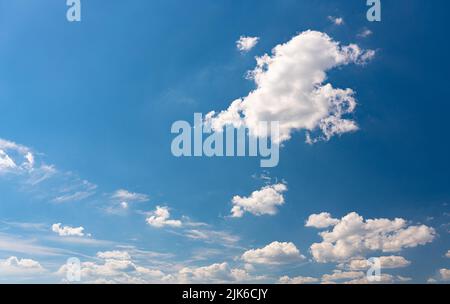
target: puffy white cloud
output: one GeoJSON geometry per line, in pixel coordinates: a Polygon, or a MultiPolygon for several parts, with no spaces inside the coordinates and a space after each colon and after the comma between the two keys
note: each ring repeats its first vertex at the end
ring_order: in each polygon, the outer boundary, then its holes
{"type": "MultiPolygon", "coordinates": [[[[251,276],[247,270],[230,266],[227,262],[213,264],[205,266],[185,266],[177,264],[167,263],[159,260],[165,256],[152,253],[143,255],[139,250],[133,253],[129,250],[124,251],[112,250],[114,251],[97,252],[96,257],[101,260],[97,262],[81,262],[81,283],[125,283],[129,284],[152,283],[227,283],[256,282],[266,278],[262,276],[251,276]],[[156,265],[156,268],[145,265],[143,263],[156,265]],[[149,260],[149,258],[158,258],[158,261],[149,260]],[[161,270],[163,266],[165,270],[161,270]]],[[[70,265],[62,265],[56,273],[65,280],[67,272],[71,270],[70,265]]]]}
{"type": "Polygon", "coordinates": [[[150,225],[157,228],[161,228],[166,226],[173,227],[181,227],[183,223],[179,220],[171,220],[170,217],[170,213],[168,207],[164,207],[158,206],[157,205],[156,210],[150,213],[149,217],[147,217],[146,222],[150,225]]]}
{"type": "Polygon", "coordinates": [[[289,242],[278,242],[276,241],[262,248],[249,250],[244,253],[241,258],[248,263],[254,264],[277,265],[290,263],[299,261],[305,259],[305,258],[300,252],[294,244],[289,242]]]}
{"type": "Polygon", "coordinates": [[[0,260],[0,270],[1,276],[24,276],[35,275],[47,271],[42,267],[40,263],[34,260],[30,259],[20,259],[14,256],[12,256],[4,260],[0,260]]]}
{"type": "Polygon", "coordinates": [[[359,271],[344,271],[336,270],[331,274],[326,274],[322,276],[322,281],[325,282],[331,282],[343,280],[347,280],[359,278],[363,277],[366,273],[359,271]]]}
{"type": "MultiPolygon", "coordinates": [[[[392,269],[405,267],[410,265],[412,263],[409,261],[401,256],[382,256],[378,258],[380,262],[380,265],[382,269],[392,269]]],[[[368,269],[371,265],[371,264],[368,260],[364,259],[354,259],[349,262],[348,268],[352,270],[363,270],[368,269]]]]}
{"type": "Polygon", "coordinates": [[[51,191],[44,190],[38,195],[42,198],[44,196],[42,193],[50,192],[52,197],[51,199],[53,202],[60,203],[83,200],[95,194],[97,186],[85,180],[83,180],[71,172],[59,172],[54,165],[47,165],[38,157],[39,153],[34,153],[32,149],[23,145],[11,141],[5,140],[0,138],[0,175],[13,174],[19,179],[16,179],[28,188],[33,189],[43,182],[52,178],[54,184],[51,191]],[[57,194],[54,193],[55,189],[57,194]]]}
{"type": "Polygon", "coordinates": [[[397,252],[405,248],[414,247],[431,242],[435,237],[436,233],[434,229],[425,225],[413,226],[408,226],[406,220],[399,218],[393,220],[385,219],[374,219],[364,220],[361,216],[354,212],[345,216],[329,231],[325,231],[318,234],[323,238],[322,242],[312,244],[310,248],[312,254],[315,260],[319,262],[326,262],[345,261],[355,257],[362,256],[371,251],[393,252],[397,252]]]}
{"type": "Polygon", "coordinates": [[[439,270],[439,272],[441,280],[446,281],[450,280],[450,269],[443,268],[439,270]]]}
{"type": "Polygon", "coordinates": [[[448,258],[450,258],[450,250],[448,250],[445,256],[448,258]]]}
{"type": "Polygon", "coordinates": [[[336,25],[343,25],[344,23],[344,19],[342,17],[338,17],[328,16],[328,19],[336,25]]]}
{"type": "Polygon", "coordinates": [[[234,196],[232,200],[233,205],[234,205],[231,211],[232,217],[242,217],[245,211],[258,216],[263,215],[273,215],[277,213],[277,207],[283,205],[285,201],[283,193],[287,191],[287,185],[280,183],[277,184],[265,186],[259,190],[252,192],[249,197],[234,196]]]}
{"type": "Polygon", "coordinates": [[[6,140],[0,139],[0,174],[10,173],[21,174],[25,176],[27,184],[34,186],[51,177],[56,174],[57,170],[53,166],[42,163],[38,165],[36,162],[35,156],[31,148],[6,140]]]}
{"type": "Polygon", "coordinates": [[[176,275],[172,276],[171,282],[172,281],[179,283],[224,283],[257,281],[262,279],[265,277],[260,277],[258,276],[254,277],[249,274],[246,270],[238,268],[233,268],[226,262],[221,263],[216,263],[208,266],[196,267],[185,267],[180,270],[176,275]]]}
{"type": "Polygon", "coordinates": [[[307,277],[299,276],[291,278],[288,276],[284,276],[279,278],[279,283],[284,284],[307,284],[318,283],[319,281],[319,279],[311,277],[307,277]]]}
{"type": "Polygon", "coordinates": [[[307,227],[322,228],[326,228],[330,226],[333,226],[339,223],[339,219],[332,218],[330,213],[324,212],[323,213],[310,215],[305,225],[307,227]]]}
{"type": "Polygon", "coordinates": [[[237,49],[242,52],[246,52],[250,51],[253,47],[255,47],[259,40],[259,37],[255,37],[241,36],[236,42],[237,49]]]}
{"type": "Polygon", "coordinates": [[[374,56],[374,51],[364,51],[354,44],[343,46],[331,39],[327,34],[316,31],[306,31],[299,34],[286,43],[278,45],[273,49],[271,56],[265,55],[257,58],[257,66],[248,76],[255,81],[256,88],[245,97],[233,101],[227,110],[217,113],[213,111],[207,114],[205,118],[205,123],[210,125],[214,130],[219,131],[227,124],[237,127],[244,126],[248,128],[251,135],[259,137],[270,136],[270,131],[260,127],[260,122],[279,122],[280,130],[280,136],[271,140],[283,142],[289,139],[294,131],[304,130],[309,132],[318,130],[322,134],[313,139],[308,133],[308,142],[312,143],[318,140],[328,140],[333,136],[359,129],[355,121],[344,117],[354,112],[356,105],[353,89],[336,89],[329,83],[324,83],[326,79],[326,72],[334,68],[352,63],[362,64],[374,56]]]}
{"type": "Polygon", "coordinates": [[[50,165],[42,164],[41,165],[38,169],[33,169],[29,171],[29,175],[28,182],[30,185],[35,186],[39,184],[44,181],[49,179],[58,173],[58,172],[54,165],[50,165]]]}
{"type": "Polygon", "coordinates": [[[179,274],[181,278],[181,281],[192,282],[203,282],[226,281],[233,280],[230,269],[227,263],[218,263],[207,266],[195,268],[190,268],[186,267],[180,270],[179,274]]]}
{"type": "Polygon", "coordinates": [[[76,236],[80,237],[84,236],[84,227],[78,227],[62,226],[62,224],[61,223],[57,223],[52,225],[52,231],[56,233],[60,236],[76,236]]]}

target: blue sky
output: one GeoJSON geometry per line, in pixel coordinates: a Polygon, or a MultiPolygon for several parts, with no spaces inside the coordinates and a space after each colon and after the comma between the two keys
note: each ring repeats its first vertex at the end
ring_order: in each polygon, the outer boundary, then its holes
{"type": "MultiPolygon", "coordinates": [[[[177,1],[82,1],[82,22],[67,22],[65,1],[0,1],[0,110],[0,262],[0,282],[64,282],[66,259],[77,256],[82,262],[82,282],[341,282],[362,279],[364,270],[353,265],[370,257],[391,257],[382,270],[387,282],[444,282],[449,279],[449,173],[450,169],[447,114],[450,108],[446,91],[447,70],[449,66],[446,15],[449,4],[443,1],[382,1],[382,22],[367,22],[365,1],[197,1],[188,4],[177,1]],[[352,88],[358,106],[346,118],[357,124],[359,128],[312,144],[305,143],[306,128],[292,129],[291,138],[283,142],[278,167],[261,169],[258,158],[175,158],[171,152],[171,124],[178,120],[192,121],[194,112],[226,111],[232,101],[246,96],[258,86],[245,74],[256,67],[255,57],[267,54],[276,60],[271,49],[295,38],[309,40],[312,36],[311,29],[319,42],[328,37],[342,46],[356,44],[361,52],[375,51],[365,62],[342,62],[326,69],[323,84],[331,83],[334,88],[352,88]],[[249,212],[238,218],[230,217],[235,195],[250,204],[258,203],[259,195],[275,206],[276,214],[249,212]],[[236,41],[242,36],[259,38],[258,43],[247,51],[238,51],[236,41]],[[370,219],[380,219],[381,230],[373,230],[370,219]],[[317,233],[329,231],[329,243],[317,233]],[[286,191],[277,191],[275,185],[285,185],[286,191]],[[357,240],[358,249],[349,245],[357,240]]],[[[286,80],[287,84],[302,80],[302,65],[298,65],[299,73],[286,80]]],[[[275,93],[270,105],[281,104],[275,93]]],[[[302,117],[294,117],[295,121],[303,124],[302,117]]]]}

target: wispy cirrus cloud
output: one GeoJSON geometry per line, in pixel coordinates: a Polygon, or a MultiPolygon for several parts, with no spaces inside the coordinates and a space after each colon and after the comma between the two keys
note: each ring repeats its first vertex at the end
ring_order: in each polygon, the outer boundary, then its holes
{"type": "Polygon", "coordinates": [[[0,259],[0,271],[1,275],[0,279],[6,279],[10,277],[34,277],[41,274],[48,272],[39,262],[32,259],[21,259],[15,256],[10,257],[5,259],[0,259]]]}
{"type": "Polygon", "coordinates": [[[124,189],[118,189],[113,193],[109,195],[109,205],[104,209],[107,213],[115,215],[123,215],[127,214],[131,204],[136,203],[149,201],[150,199],[149,195],[141,193],[134,192],[124,189]]]}
{"type": "Polygon", "coordinates": [[[345,22],[343,17],[329,16],[328,15],[328,20],[330,20],[333,24],[338,26],[343,25],[344,25],[345,22]]]}
{"type": "Polygon", "coordinates": [[[248,263],[254,264],[273,265],[278,265],[292,263],[301,261],[307,258],[302,255],[297,247],[293,243],[289,242],[278,242],[276,241],[262,248],[254,249],[249,250],[243,253],[241,259],[248,263]]]}
{"type": "Polygon", "coordinates": [[[147,224],[151,226],[156,228],[171,227],[179,227],[183,226],[181,220],[175,220],[170,218],[170,212],[168,207],[156,206],[155,210],[149,213],[149,215],[146,220],[147,224]]]}
{"type": "Polygon", "coordinates": [[[0,251],[10,253],[16,253],[29,255],[46,256],[57,256],[64,255],[67,251],[57,248],[43,245],[39,244],[38,240],[35,238],[23,238],[16,235],[8,234],[4,233],[0,233],[0,251]]]}

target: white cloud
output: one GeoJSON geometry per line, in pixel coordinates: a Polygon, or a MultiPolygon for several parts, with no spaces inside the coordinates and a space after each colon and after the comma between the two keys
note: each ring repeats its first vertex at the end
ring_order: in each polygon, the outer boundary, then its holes
{"type": "Polygon", "coordinates": [[[224,231],[220,231],[201,229],[191,229],[185,231],[184,234],[187,237],[191,239],[204,241],[208,243],[215,243],[220,244],[226,246],[234,246],[240,239],[239,237],[224,231]]]}
{"type": "Polygon", "coordinates": [[[32,190],[40,198],[51,196],[50,200],[57,203],[62,203],[72,201],[77,201],[85,199],[95,194],[97,186],[85,180],[83,180],[71,172],[59,172],[54,165],[47,165],[41,158],[39,153],[34,153],[32,149],[8,140],[0,139],[0,176],[8,174],[12,174],[18,178],[14,180],[20,182],[28,190],[32,190]],[[52,184],[51,192],[45,186],[39,187],[44,181],[51,180],[52,184]]]}
{"type": "Polygon", "coordinates": [[[332,218],[330,213],[324,212],[323,213],[310,215],[305,225],[306,227],[323,228],[327,228],[327,227],[336,225],[340,221],[337,219],[332,218]]]}
{"type": "Polygon", "coordinates": [[[29,148],[11,141],[5,140],[0,138],[0,174],[13,173],[22,173],[30,171],[34,165],[34,156],[29,148]]]}
{"type": "Polygon", "coordinates": [[[62,255],[64,252],[64,250],[56,248],[40,245],[35,238],[31,239],[24,239],[17,235],[8,234],[0,232],[0,252],[15,253],[30,255],[47,256],[53,256],[62,255]]]}
{"type": "Polygon", "coordinates": [[[450,250],[448,250],[445,256],[448,258],[450,258],[450,250]]]}
{"type": "Polygon", "coordinates": [[[379,278],[379,280],[374,281],[370,281],[365,275],[359,278],[356,278],[352,280],[343,283],[348,284],[384,284],[403,283],[411,280],[412,279],[400,276],[394,276],[390,274],[388,274],[382,273],[379,278]]]}
{"type": "Polygon", "coordinates": [[[319,281],[319,279],[311,277],[307,277],[299,276],[291,278],[288,276],[284,276],[279,278],[279,283],[284,284],[307,284],[318,283],[319,281]]]}
{"type": "Polygon", "coordinates": [[[14,256],[8,258],[0,261],[0,272],[2,276],[26,276],[35,275],[47,271],[42,267],[40,263],[34,260],[30,259],[20,259],[14,256]]]}
{"type": "Polygon", "coordinates": [[[359,271],[344,271],[336,270],[331,274],[326,274],[322,276],[322,281],[325,282],[332,282],[336,281],[354,279],[363,277],[366,273],[359,271]]]}
{"type": "Polygon", "coordinates": [[[275,215],[277,212],[277,207],[283,205],[285,201],[283,194],[287,189],[287,185],[280,183],[277,184],[265,186],[259,190],[252,192],[249,197],[234,196],[232,200],[233,205],[234,205],[231,211],[233,217],[242,217],[246,211],[257,216],[264,215],[275,215]]]}
{"type": "Polygon", "coordinates": [[[286,43],[278,45],[273,49],[271,56],[265,55],[257,58],[257,67],[248,75],[255,81],[257,88],[246,96],[233,101],[228,109],[219,113],[209,112],[205,118],[205,123],[210,125],[215,130],[222,130],[225,125],[246,126],[252,135],[260,137],[268,136],[270,132],[259,127],[260,122],[278,121],[280,125],[280,137],[272,140],[283,142],[289,139],[294,131],[304,130],[310,132],[318,130],[323,134],[314,139],[308,134],[309,143],[313,143],[320,139],[328,140],[333,136],[359,129],[354,121],[344,117],[354,112],[356,105],[353,89],[336,89],[329,83],[324,83],[326,79],[326,72],[334,68],[352,63],[362,64],[374,56],[374,51],[364,51],[354,44],[343,46],[331,39],[327,34],[315,31],[306,31],[299,34],[286,43]]]}
{"type": "Polygon", "coordinates": [[[170,213],[168,207],[164,207],[158,206],[157,205],[156,210],[150,213],[149,217],[147,217],[146,222],[150,225],[157,228],[161,228],[166,226],[173,227],[181,227],[183,223],[179,220],[171,220],[170,217],[170,213]]]}
{"type": "Polygon", "coordinates": [[[241,36],[236,42],[237,49],[242,52],[247,52],[251,50],[251,49],[255,47],[259,40],[259,37],[255,37],[241,36]]]}
{"type": "MultiPolygon", "coordinates": [[[[248,271],[240,268],[231,267],[227,262],[213,264],[199,267],[195,266],[185,266],[178,264],[165,263],[157,260],[164,258],[164,255],[147,252],[136,251],[133,254],[129,251],[112,250],[114,251],[97,252],[96,257],[101,261],[93,262],[85,262],[81,263],[81,279],[83,283],[128,283],[126,284],[147,283],[222,283],[233,282],[237,283],[262,280],[266,277],[250,275],[248,271]],[[145,265],[143,263],[157,264],[156,268],[145,265]],[[134,259],[140,255],[140,259],[134,259]],[[163,266],[165,270],[161,270],[163,266]]],[[[65,278],[67,271],[70,270],[68,265],[62,265],[57,272],[60,277],[65,278]]]]}
{"type": "Polygon", "coordinates": [[[30,230],[34,232],[41,231],[47,231],[49,226],[45,223],[39,222],[28,222],[10,221],[6,221],[0,220],[0,224],[3,224],[7,226],[17,228],[23,230],[30,230]]]}
{"type": "Polygon", "coordinates": [[[149,196],[145,194],[137,193],[130,192],[124,189],[120,189],[118,190],[112,194],[111,198],[115,200],[119,200],[121,202],[128,202],[126,203],[133,202],[145,202],[149,200],[149,196]]]}
{"type": "Polygon", "coordinates": [[[14,161],[2,150],[0,150],[0,172],[3,172],[8,171],[17,167],[14,161]]]}
{"type": "Polygon", "coordinates": [[[130,260],[131,258],[131,257],[127,251],[119,251],[115,250],[113,251],[97,252],[97,257],[101,259],[107,259],[126,260],[130,260]]]}
{"type": "Polygon", "coordinates": [[[357,36],[361,38],[365,38],[368,37],[374,33],[371,30],[367,29],[363,29],[357,36]]]}
{"type": "Polygon", "coordinates": [[[425,225],[415,226],[408,226],[407,222],[403,219],[397,218],[393,220],[385,219],[374,219],[364,220],[358,213],[353,212],[345,216],[335,225],[331,231],[325,231],[318,234],[323,238],[322,242],[312,244],[310,248],[312,254],[315,260],[322,263],[326,262],[345,261],[355,257],[361,256],[371,251],[393,252],[397,252],[405,248],[414,247],[431,242],[435,237],[436,233],[434,229],[425,225]]]}
{"type": "Polygon", "coordinates": [[[336,25],[343,25],[344,23],[344,19],[342,17],[338,17],[328,16],[328,19],[336,25]]]}
{"type": "Polygon", "coordinates": [[[410,278],[383,273],[379,276],[377,280],[369,280],[365,271],[350,271],[334,270],[332,274],[326,274],[322,276],[322,284],[334,284],[338,283],[345,284],[384,284],[401,283],[406,282],[411,280],[410,278]]]}
{"type": "Polygon", "coordinates": [[[110,201],[111,205],[105,208],[105,211],[110,214],[119,215],[125,215],[130,207],[131,204],[137,202],[146,202],[150,200],[149,196],[146,194],[131,192],[127,190],[123,189],[119,189],[113,193],[110,197],[110,201]]]}
{"type": "MultiPolygon", "coordinates": [[[[103,260],[99,263],[89,262],[85,262],[81,263],[81,278],[83,283],[102,283],[139,284],[160,282],[164,280],[165,275],[162,271],[145,267],[138,265],[132,260],[130,255],[127,252],[111,251],[109,252],[98,252],[97,257],[103,260]]],[[[64,278],[68,270],[70,270],[68,265],[62,265],[57,273],[64,278]]]]}
{"type": "MultiPolygon", "coordinates": [[[[392,269],[405,267],[410,265],[412,263],[409,261],[401,256],[380,256],[379,259],[381,266],[382,269],[392,269]]],[[[369,268],[371,264],[368,260],[364,259],[354,259],[349,262],[348,268],[352,270],[364,270],[369,268]]]]}
{"type": "Polygon", "coordinates": [[[193,268],[186,267],[180,270],[179,272],[180,282],[223,282],[227,281],[234,280],[229,267],[228,263],[218,263],[203,267],[193,268]]]}
{"type": "Polygon", "coordinates": [[[57,171],[53,165],[47,165],[44,163],[37,164],[36,158],[31,148],[16,143],[8,140],[0,139],[0,175],[11,173],[25,177],[25,182],[30,185],[34,186],[48,179],[57,173],[57,171]]]}
{"type": "Polygon", "coordinates": [[[94,195],[98,185],[93,184],[86,180],[74,180],[69,187],[62,189],[62,194],[55,197],[52,201],[56,203],[65,203],[84,200],[94,195]]]}
{"type": "Polygon", "coordinates": [[[84,236],[84,228],[82,227],[78,227],[62,226],[62,224],[61,223],[57,223],[52,225],[52,231],[56,233],[60,236],[76,236],[80,237],[84,236]]]}
{"type": "Polygon", "coordinates": [[[30,171],[29,173],[30,175],[27,181],[30,185],[35,186],[57,174],[58,170],[54,167],[56,166],[50,165],[42,164],[39,169],[35,169],[30,171]]]}
{"type": "Polygon", "coordinates": [[[439,270],[440,277],[443,281],[447,281],[450,280],[450,269],[447,269],[443,268],[439,270]]]}
{"type": "Polygon", "coordinates": [[[246,262],[252,264],[278,265],[283,264],[291,263],[300,261],[306,259],[300,252],[294,244],[289,242],[278,242],[276,241],[262,248],[249,250],[244,253],[241,258],[246,262]]]}

